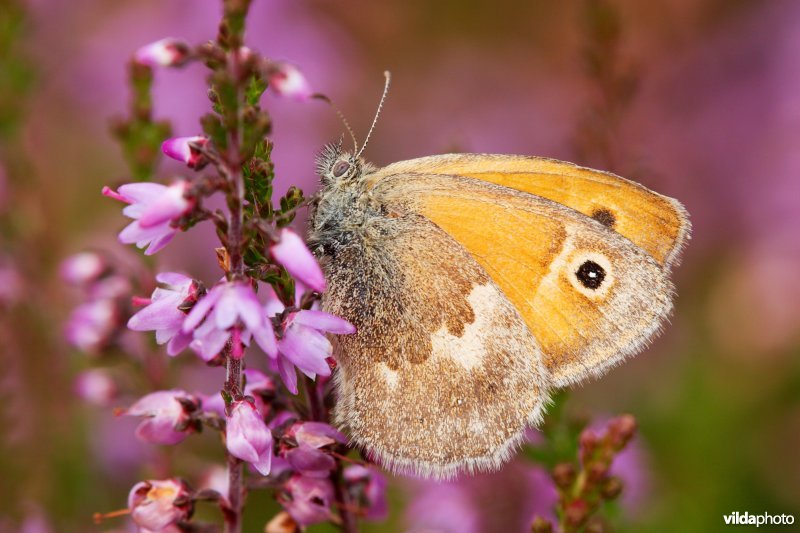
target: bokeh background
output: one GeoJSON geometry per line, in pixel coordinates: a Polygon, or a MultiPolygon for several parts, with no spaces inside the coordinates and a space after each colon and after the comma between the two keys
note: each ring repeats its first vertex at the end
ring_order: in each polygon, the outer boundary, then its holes
{"type": "MultiPolygon", "coordinates": [[[[612,170],[683,202],[691,215],[695,233],[675,274],[679,296],[671,327],[648,351],[572,394],[568,408],[596,419],[630,411],[641,423],[628,490],[615,526],[622,531],[714,531],[724,529],[722,515],[736,511],[800,514],[800,74],[800,3],[790,0],[664,0],[550,1],[408,0],[401,1],[255,0],[249,22],[249,46],[275,58],[291,60],[302,68],[315,89],[332,97],[362,139],[375,111],[386,68],[393,73],[393,88],[365,157],[379,165],[417,156],[455,151],[537,154],[612,170]]],[[[74,379],[81,370],[109,362],[77,352],[62,339],[63,323],[83,296],[58,279],[58,264],[67,255],[85,249],[101,250],[121,262],[136,263],[134,252],[116,243],[115,234],[124,224],[117,205],[99,196],[100,187],[125,182],[127,169],[109,131],[109,119],[124,112],[127,100],[125,65],[135,48],[168,35],[199,43],[214,36],[221,6],[216,0],[29,0],[0,3],[0,301],[0,530],[55,531],[125,530],[124,520],[93,526],[91,515],[123,507],[129,486],[153,472],[139,466],[152,451],[132,437],[133,421],[112,416],[112,406],[92,406],[74,395],[74,379]]],[[[390,520],[367,527],[374,531],[523,531],[532,516],[553,501],[546,477],[522,459],[498,475],[436,486],[392,478],[390,520]]],[[[343,133],[340,122],[325,104],[287,102],[266,94],[263,104],[273,113],[277,190],[297,182],[309,191],[314,189],[313,158],[319,147],[343,133]]],[[[202,65],[156,72],[155,116],[172,120],[175,135],[197,134],[197,117],[207,109],[202,65]]],[[[178,269],[211,282],[217,275],[211,230],[203,227],[179,238],[157,258],[158,269],[178,269]]],[[[211,390],[221,379],[219,370],[200,368],[187,353],[174,378],[186,388],[211,390]]],[[[189,447],[196,455],[173,458],[174,468],[188,477],[216,457],[214,436],[201,435],[189,447]]],[[[257,496],[248,505],[248,530],[259,531],[277,508],[267,497],[257,496]]],[[[165,161],[160,176],[169,177],[182,169],[165,161]]],[[[123,393],[114,405],[128,405],[133,397],[123,393]]]]}

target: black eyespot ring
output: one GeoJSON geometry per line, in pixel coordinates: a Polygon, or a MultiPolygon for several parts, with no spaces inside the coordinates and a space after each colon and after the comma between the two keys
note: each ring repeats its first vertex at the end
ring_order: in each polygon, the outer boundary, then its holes
{"type": "Polygon", "coordinates": [[[591,260],[587,260],[581,265],[575,273],[576,276],[583,286],[594,291],[601,286],[606,276],[605,270],[599,265],[591,260]]]}
{"type": "Polygon", "coordinates": [[[350,163],[346,161],[338,161],[334,166],[332,170],[333,177],[341,177],[347,173],[350,168],[350,163]]]}

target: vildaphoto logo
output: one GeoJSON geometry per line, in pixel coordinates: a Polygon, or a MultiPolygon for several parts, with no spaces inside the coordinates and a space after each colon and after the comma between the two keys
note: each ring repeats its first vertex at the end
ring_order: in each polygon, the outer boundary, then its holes
{"type": "Polygon", "coordinates": [[[724,521],[726,525],[753,525],[757,527],[764,525],[790,525],[794,524],[795,520],[794,516],[790,514],[780,514],[772,515],[768,513],[754,514],[747,512],[741,513],[737,511],[723,516],[724,521]]]}

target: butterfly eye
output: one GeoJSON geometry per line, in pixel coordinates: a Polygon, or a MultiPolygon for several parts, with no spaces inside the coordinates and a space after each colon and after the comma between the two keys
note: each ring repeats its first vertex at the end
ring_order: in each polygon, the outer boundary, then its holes
{"type": "Polygon", "coordinates": [[[338,161],[334,166],[332,170],[333,177],[341,177],[346,174],[346,173],[350,168],[350,163],[346,161],[338,161]]]}
{"type": "Polygon", "coordinates": [[[599,265],[593,261],[588,260],[581,264],[575,274],[577,278],[583,286],[589,289],[595,290],[601,286],[606,276],[606,271],[599,265]]]}

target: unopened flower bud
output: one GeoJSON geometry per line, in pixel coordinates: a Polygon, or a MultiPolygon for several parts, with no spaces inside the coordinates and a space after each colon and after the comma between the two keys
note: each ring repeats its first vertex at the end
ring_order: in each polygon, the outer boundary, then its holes
{"type": "Polygon", "coordinates": [[[76,394],[82,399],[87,402],[99,406],[107,406],[116,397],[117,391],[117,386],[110,374],[106,370],[100,369],[90,369],[79,374],[75,381],[74,389],[76,394]]]}
{"type": "Polygon", "coordinates": [[[598,446],[599,440],[596,434],[592,431],[587,429],[582,432],[579,437],[580,455],[584,463],[594,453],[598,446]]]}
{"type": "Polygon", "coordinates": [[[161,148],[164,154],[173,159],[183,162],[190,168],[200,170],[208,163],[208,159],[195,146],[205,147],[209,141],[205,136],[193,136],[191,137],[177,137],[168,139],[162,143],[161,148]]]}
{"type": "Polygon", "coordinates": [[[254,405],[247,401],[238,401],[233,403],[230,416],[227,421],[226,432],[226,445],[229,452],[234,456],[250,463],[263,475],[268,475],[270,471],[273,452],[273,438],[271,432],[264,422],[254,405]]]}
{"type": "Polygon", "coordinates": [[[617,450],[622,449],[630,440],[635,434],[637,427],[637,423],[635,419],[632,415],[623,415],[611,420],[608,425],[608,435],[613,447],[617,450]]]}
{"type": "Polygon", "coordinates": [[[174,479],[149,480],[138,483],[131,489],[128,499],[128,506],[133,520],[139,527],[152,531],[160,531],[178,522],[188,519],[193,511],[193,505],[189,495],[189,488],[182,480],[174,479]]]}
{"type": "Polygon", "coordinates": [[[577,499],[567,503],[565,510],[565,516],[567,523],[574,527],[577,527],[584,523],[588,517],[589,509],[587,502],[581,499],[577,499]]]}
{"type": "Polygon", "coordinates": [[[185,63],[189,55],[189,46],[183,41],[171,38],[165,38],[142,47],[138,49],[134,55],[135,61],[140,64],[152,67],[160,66],[169,67],[181,66],[185,63]]]}
{"type": "Polygon", "coordinates": [[[603,485],[601,489],[601,494],[604,499],[609,500],[616,499],[622,491],[624,486],[622,480],[618,477],[614,476],[607,479],[603,485]]]}
{"type": "Polygon", "coordinates": [[[305,77],[296,67],[286,62],[272,62],[268,68],[267,75],[269,86],[275,94],[299,101],[308,101],[313,95],[313,91],[305,77]]]}
{"type": "Polygon", "coordinates": [[[119,317],[119,311],[115,302],[110,299],[100,299],[87,302],[74,309],[65,327],[65,335],[69,343],[85,352],[94,353],[99,351],[109,343],[115,331],[119,317]]]}
{"type": "Polygon", "coordinates": [[[274,259],[283,266],[290,274],[315,291],[323,293],[326,289],[326,281],[317,260],[300,237],[290,229],[285,228],[281,230],[279,240],[269,248],[274,259]]]}
{"type": "Polygon", "coordinates": [[[82,252],[73,255],[64,260],[59,267],[60,278],[71,285],[82,286],[96,280],[105,271],[107,267],[106,263],[99,254],[92,252],[82,252]]]}
{"type": "Polygon", "coordinates": [[[559,489],[565,490],[572,486],[575,480],[576,474],[574,466],[570,463],[559,463],[553,468],[552,475],[554,482],[559,489]]]}

